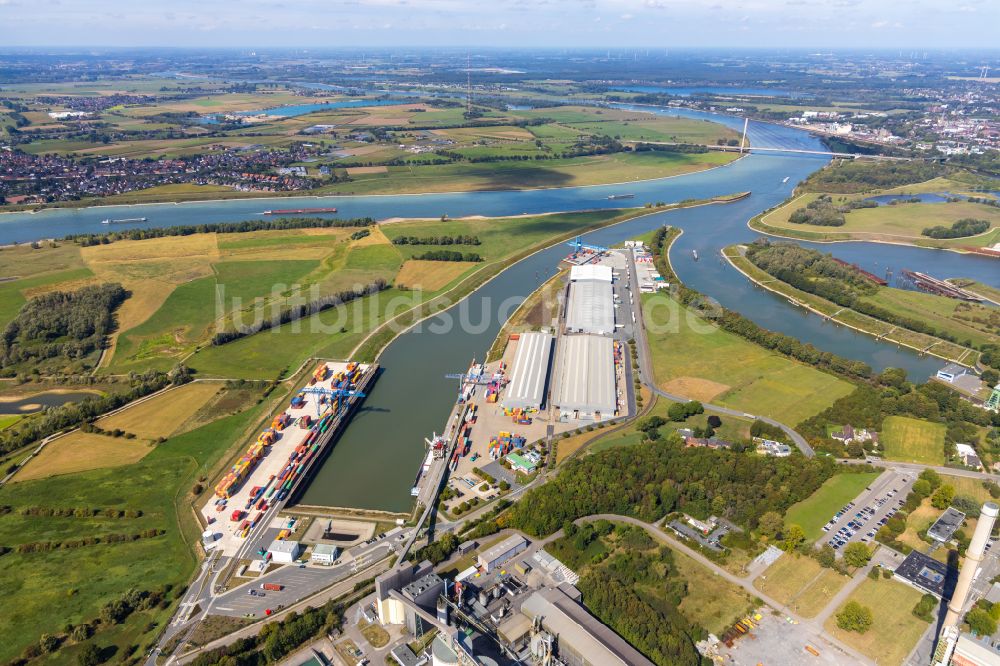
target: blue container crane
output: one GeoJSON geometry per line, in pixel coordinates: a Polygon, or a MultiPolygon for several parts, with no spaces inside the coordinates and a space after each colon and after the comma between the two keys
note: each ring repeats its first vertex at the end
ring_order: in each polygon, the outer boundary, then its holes
{"type": "MultiPolygon", "coordinates": [[[[339,398],[358,397],[367,397],[363,392],[341,388],[335,389],[328,389],[316,386],[304,387],[301,391],[302,393],[316,395],[324,395],[331,399],[338,398],[338,408],[337,413],[338,417],[342,416],[347,406],[346,400],[340,400],[339,398]]],[[[320,401],[316,400],[316,405],[317,419],[320,415],[320,401]]]]}

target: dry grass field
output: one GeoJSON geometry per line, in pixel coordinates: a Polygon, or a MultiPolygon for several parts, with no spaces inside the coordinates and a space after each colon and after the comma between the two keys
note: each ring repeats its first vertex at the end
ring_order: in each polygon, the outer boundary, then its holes
{"type": "Polygon", "coordinates": [[[680,395],[701,401],[709,401],[732,388],[728,385],[706,379],[694,377],[676,377],[661,384],[661,388],[666,392],[680,395]]]}
{"type": "Polygon", "coordinates": [[[206,403],[218,393],[222,387],[220,382],[192,382],[171,390],[158,397],[99,420],[95,423],[104,430],[120,429],[145,439],[155,439],[159,437],[169,437],[206,403]]]}
{"type": "Polygon", "coordinates": [[[850,579],[832,570],[822,568],[814,558],[792,555],[784,555],[754,580],[754,587],[806,618],[811,618],[819,613],[850,579]]]}
{"type": "Polygon", "coordinates": [[[31,460],[13,479],[14,483],[103,468],[122,466],[138,462],[155,448],[146,440],[117,438],[100,434],[77,431],[58,439],[47,445],[39,455],[31,460]]]}
{"type": "Polygon", "coordinates": [[[447,262],[410,259],[404,262],[396,278],[396,284],[410,289],[422,289],[426,291],[436,291],[443,288],[471,268],[477,266],[477,262],[447,262]]]}

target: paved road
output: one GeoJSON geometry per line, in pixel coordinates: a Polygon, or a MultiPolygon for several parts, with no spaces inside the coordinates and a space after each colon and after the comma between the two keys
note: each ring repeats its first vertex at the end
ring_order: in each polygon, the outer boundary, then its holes
{"type": "MultiPolygon", "coordinates": [[[[657,395],[676,402],[688,402],[691,398],[661,390],[654,382],[655,375],[650,361],[651,355],[641,309],[641,299],[638,293],[633,292],[633,300],[632,309],[636,319],[635,338],[639,353],[639,363],[643,385],[657,395]]],[[[742,418],[757,419],[781,429],[794,443],[805,456],[812,457],[816,454],[804,437],[785,424],[766,416],[748,414],[743,411],[709,403],[702,403],[706,411],[742,418]]],[[[627,252],[630,279],[631,285],[639,285],[633,253],[627,252]]]]}
{"type": "Polygon", "coordinates": [[[838,459],[838,462],[850,464],[869,464],[873,466],[885,468],[895,468],[903,470],[910,470],[919,473],[926,469],[931,469],[943,474],[960,477],[1000,482],[1000,475],[984,472],[980,472],[964,469],[942,466],[937,466],[882,460],[870,462],[866,460],[852,459],[838,459]]]}

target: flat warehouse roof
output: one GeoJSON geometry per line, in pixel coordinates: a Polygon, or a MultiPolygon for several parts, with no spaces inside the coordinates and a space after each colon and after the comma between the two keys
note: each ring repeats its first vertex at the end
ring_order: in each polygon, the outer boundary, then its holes
{"type": "Polygon", "coordinates": [[[547,333],[533,332],[521,334],[518,341],[511,375],[512,379],[503,399],[503,406],[513,408],[540,408],[544,400],[544,394],[550,361],[553,336],[547,333]]]}
{"type": "Polygon", "coordinates": [[[554,403],[562,410],[577,410],[587,412],[600,412],[605,415],[613,415],[617,406],[613,349],[613,343],[610,338],[593,335],[567,335],[561,337],[557,353],[557,382],[554,403]]]}
{"type": "Polygon", "coordinates": [[[611,266],[604,265],[584,264],[586,265],[572,266],[570,273],[570,281],[587,280],[596,280],[605,281],[610,283],[613,279],[613,274],[611,266]]]}
{"type": "Polygon", "coordinates": [[[597,280],[582,280],[571,283],[569,297],[566,320],[566,327],[571,331],[586,333],[610,335],[614,330],[614,315],[613,292],[611,283],[597,280]]]}

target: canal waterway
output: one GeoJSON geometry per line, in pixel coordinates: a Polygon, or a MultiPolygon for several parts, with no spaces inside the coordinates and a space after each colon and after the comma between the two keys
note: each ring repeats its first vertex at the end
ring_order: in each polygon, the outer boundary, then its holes
{"type": "MultiPolygon", "coordinates": [[[[926,378],[942,363],[823,320],[752,284],[719,257],[723,246],[760,237],[746,226],[747,219],[786,200],[796,183],[827,163],[822,156],[753,154],[721,168],[675,178],[594,187],[417,195],[281,198],[281,208],[338,206],[338,217],[426,217],[476,215],[492,216],[621,207],[622,202],[608,199],[612,194],[635,194],[628,206],[657,201],[673,202],[744,191],[753,195],[734,203],[656,213],[586,235],[588,241],[609,246],[668,223],[684,230],[672,253],[675,269],[683,281],[767,328],[789,334],[820,349],[868,363],[876,369],[901,366],[916,380],[926,378]],[[701,260],[694,261],[691,250],[697,250],[701,260]]],[[[538,253],[510,268],[475,292],[460,307],[437,316],[391,342],[379,360],[385,370],[306,493],[303,503],[407,511],[413,502],[408,492],[424,453],[423,438],[441,428],[455,397],[456,385],[443,374],[465,370],[473,357],[482,358],[512,309],[553,273],[566,248],[559,246],[538,253]],[[454,323],[458,312],[465,312],[466,325],[454,323]]],[[[138,211],[150,221],[140,226],[155,227],[233,221],[255,217],[274,204],[257,199],[81,209],[55,209],[34,214],[0,214],[0,244],[107,230],[99,221],[109,217],[134,217],[138,211]]],[[[880,275],[888,267],[917,269],[940,278],[965,276],[1000,288],[1000,272],[994,259],[923,248],[865,243],[812,245],[880,275]]],[[[749,129],[752,145],[821,151],[820,141],[800,130],[752,121],[749,129]]],[[[685,110],[656,110],[661,113],[714,120],[741,131],[742,119],[685,110]]]]}

